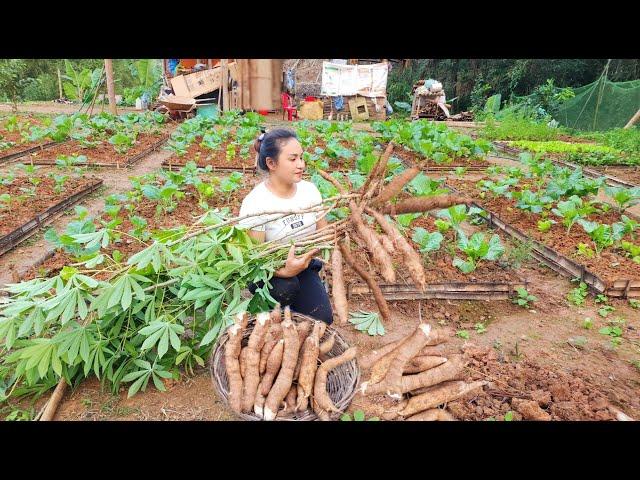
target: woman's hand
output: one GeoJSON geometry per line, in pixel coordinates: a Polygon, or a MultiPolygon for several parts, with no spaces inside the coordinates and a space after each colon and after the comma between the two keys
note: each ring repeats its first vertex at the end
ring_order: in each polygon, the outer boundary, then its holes
{"type": "Polygon", "coordinates": [[[283,278],[289,278],[297,275],[308,267],[313,257],[319,252],[318,248],[312,250],[300,257],[295,257],[295,245],[292,245],[289,251],[284,267],[275,272],[275,276],[283,278]]]}

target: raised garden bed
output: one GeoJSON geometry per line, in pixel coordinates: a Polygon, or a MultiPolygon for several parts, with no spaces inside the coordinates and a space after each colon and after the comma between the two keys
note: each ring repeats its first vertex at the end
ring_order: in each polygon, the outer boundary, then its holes
{"type": "Polygon", "coordinates": [[[55,165],[59,156],[78,156],[82,155],[86,156],[86,161],[74,161],[72,166],[117,167],[129,167],[159,148],[168,140],[169,134],[158,135],[143,133],[138,136],[134,145],[124,153],[118,153],[113,145],[107,141],[103,141],[93,149],[85,147],[75,140],[71,140],[49,147],[47,150],[30,155],[28,163],[36,165],[55,165]]]}
{"type": "MultiPolygon", "coordinates": [[[[441,247],[425,255],[425,273],[428,284],[424,293],[418,290],[409,276],[402,267],[402,257],[393,253],[392,257],[396,270],[397,282],[393,284],[386,283],[376,275],[374,275],[385,297],[389,300],[452,299],[471,300],[506,300],[514,296],[518,287],[526,288],[528,282],[520,277],[517,272],[503,261],[480,261],[474,271],[466,274],[454,266],[451,248],[457,244],[453,231],[450,230],[444,233],[441,247]]],[[[348,295],[371,295],[370,289],[353,272],[346,270],[345,275],[348,295]]],[[[419,227],[431,232],[438,231],[433,223],[435,219],[429,214],[418,218],[412,222],[412,228],[419,227]]],[[[357,261],[371,272],[375,271],[363,251],[359,250],[354,252],[357,261]]],[[[418,251],[421,247],[411,239],[413,229],[408,229],[405,234],[413,248],[418,251]]],[[[456,251],[455,256],[464,257],[460,251],[456,251]]]]}
{"type": "MultiPolygon", "coordinates": [[[[10,207],[7,212],[3,212],[0,216],[0,256],[10,250],[37,231],[37,229],[49,223],[66,210],[97,189],[102,185],[103,181],[94,177],[79,177],[68,180],[63,191],[59,193],[54,192],[54,181],[46,177],[36,188],[36,193],[34,197],[10,207]]],[[[19,195],[21,185],[30,185],[26,178],[17,179],[9,186],[0,186],[0,192],[19,195]]]]}
{"type": "MultiPolygon", "coordinates": [[[[633,188],[640,185],[640,167],[634,166],[617,166],[595,167],[588,167],[564,160],[557,154],[548,154],[544,157],[552,161],[555,165],[572,168],[582,168],[583,174],[592,178],[605,177],[608,185],[619,187],[633,188]]],[[[497,150],[506,156],[503,158],[518,160],[517,156],[526,150],[520,149],[501,142],[493,142],[497,150]]]]}
{"type": "Polygon", "coordinates": [[[189,162],[195,162],[198,167],[203,168],[210,166],[215,170],[222,171],[248,171],[254,169],[255,159],[255,154],[250,154],[247,158],[243,158],[238,152],[230,159],[227,158],[227,146],[231,144],[231,140],[224,142],[217,150],[212,150],[204,146],[200,145],[200,142],[195,142],[190,145],[184,155],[180,156],[174,154],[162,163],[163,167],[168,169],[181,168],[189,162]]]}
{"type": "MultiPolygon", "coordinates": [[[[580,257],[579,261],[574,259],[579,242],[592,246],[592,241],[585,231],[578,226],[574,227],[568,236],[564,226],[559,222],[551,225],[549,230],[543,233],[537,227],[538,215],[528,213],[516,207],[514,201],[503,197],[493,197],[475,203],[486,212],[488,225],[497,227],[514,237],[524,242],[532,241],[532,255],[560,274],[573,278],[579,278],[596,291],[614,297],[640,297],[640,265],[611,248],[592,258],[580,257]]],[[[458,191],[478,198],[478,191],[474,182],[450,179],[446,182],[458,191]]],[[[620,214],[611,211],[604,214],[591,214],[586,219],[591,221],[599,220],[603,223],[612,223],[620,219],[620,214]]]]}
{"type": "MultiPolygon", "coordinates": [[[[206,212],[200,204],[200,196],[195,187],[187,184],[182,190],[184,197],[175,200],[175,207],[171,210],[162,210],[158,201],[146,198],[129,202],[125,201],[120,203],[124,206],[131,205],[131,214],[127,213],[126,208],[121,208],[117,214],[123,222],[116,227],[117,231],[128,232],[136,228],[132,221],[133,216],[141,218],[146,222],[145,231],[165,230],[185,225],[190,225],[200,216],[206,212]]],[[[206,199],[210,209],[229,207],[236,216],[239,212],[241,202],[256,183],[253,177],[245,176],[240,188],[226,195],[221,194],[206,199]]],[[[64,266],[74,262],[73,256],[62,249],[56,249],[54,253],[38,265],[33,267],[25,274],[25,278],[29,279],[44,275],[48,276],[55,274],[64,266]]],[[[128,236],[123,236],[118,242],[112,243],[103,251],[110,254],[117,248],[125,259],[143,249],[145,245],[139,241],[128,236]]],[[[101,221],[107,223],[115,219],[104,212],[94,223],[99,226],[101,221]]]]}

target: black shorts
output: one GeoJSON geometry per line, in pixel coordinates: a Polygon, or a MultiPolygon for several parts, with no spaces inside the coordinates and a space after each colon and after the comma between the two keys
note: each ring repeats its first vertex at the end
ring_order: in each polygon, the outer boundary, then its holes
{"type": "MultiPolygon", "coordinates": [[[[307,269],[293,277],[287,278],[273,277],[270,281],[272,286],[269,290],[270,295],[283,306],[289,305],[293,311],[321,320],[328,324],[332,324],[333,318],[332,308],[327,291],[319,276],[319,272],[322,268],[323,262],[317,259],[312,259],[307,269]]],[[[251,283],[247,286],[253,295],[258,288],[264,286],[263,281],[256,284],[251,283]]]]}

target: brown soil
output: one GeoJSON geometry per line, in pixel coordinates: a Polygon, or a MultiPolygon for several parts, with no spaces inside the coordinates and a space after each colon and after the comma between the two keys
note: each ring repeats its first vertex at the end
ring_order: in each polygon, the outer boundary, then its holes
{"type": "MultiPolygon", "coordinates": [[[[0,122],[0,141],[16,143],[13,146],[6,149],[0,150],[0,158],[18,153],[33,147],[40,146],[50,142],[48,140],[44,140],[36,142],[30,142],[28,141],[24,142],[19,131],[10,132],[4,129],[5,120],[4,122],[0,122]]],[[[36,117],[21,117],[21,121],[28,121],[30,126],[40,125],[41,121],[36,117]]]]}
{"type": "Polygon", "coordinates": [[[186,154],[182,156],[172,155],[165,163],[165,165],[172,165],[181,166],[186,165],[189,161],[194,161],[198,167],[202,167],[211,166],[215,168],[225,168],[248,169],[254,168],[255,158],[255,151],[251,149],[248,157],[243,159],[240,155],[240,149],[236,144],[236,154],[234,158],[227,160],[226,153],[226,148],[232,141],[230,140],[225,142],[215,151],[200,145],[200,139],[191,144],[188,149],[186,154]]]}
{"type": "Polygon", "coordinates": [[[640,186],[640,166],[600,166],[598,167],[588,167],[602,173],[616,177],[627,182],[629,182],[637,186],[640,186]]]}
{"type": "Polygon", "coordinates": [[[558,134],[556,140],[565,142],[576,143],[595,144],[596,142],[595,141],[580,137],[574,137],[569,135],[563,134],[558,134]]]}
{"type": "MultiPolygon", "coordinates": [[[[540,365],[532,359],[524,359],[518,362],[509,362],[492,347],[479,348],[470,346],[464,350],[471,358],[465,373],[465,379],[469,381],[480,380],[488,380],[492,383],[479,395],[466,401],[460,400],[452,402],[447,406],[458,420],[478,420],[503,417],[509,410],[513,411],[513,419],[518,420],[523,419],[518,400],[522,399],[535,402],[538,407],[549,414],[551,420],[611,420],[615,418],[609,407],[610,403],[604,393],[585,382],[586,373],[578,370],[570,374],[548,368],[540,365]]],[[[526,415],[525,420],[533,419],[526,415]]]]}
{"type": "Polygon", "coordinates": [[[27,177],[18,177],[9,185],[0,185],[0,194],[9,194],[11,199],[7,207],[0,211],[0,236],[4,236],[33,219],[36,215],[44,213],[49,208],[96,182],[97,178],[93,176],[68,177],[60,193],[56,193],[54,189],[55,183],[53,179],[48,177],[40,177],[41,182],[35,187],[35,195],[29,196],[21,189],[34,187],[27,177]]]}
{"type": "MultiPolygon", "coordinates": [[[[602,407],[602,399],[634,418],[640,418],[640,371],[629,362],[638,359],[640,315],[622,301],[612,301],[616,314],[628,321],[623,334],[623,343],[615,350],[610,347],[607,337],[598,333],[598,329],[607,324],[596,312],[599,305],[590,300],[581,308],[569,306],[564,298],[573,284],[549,270],[537,267],[525,269],[531,281],[529,292],[539,298],[527,311],[509,302],[451,301],[389,302],[394,322],[385,325],[386,336],[371,337],[355,330],[351,325],[336,326],[349,345],[358,346],[358,359],[385,344],[399,339],[411,332],[421,319],[449,330],[451,336],[442,349],[444,356],[464,350],[479,364],[469,364],[464,377],[471,379],[479,377],[493,382],[480,395],[450,403],[448,407],[458,419],[491,419],[502,420],[505,413],[516,408],[511,405],[513,394],[540,399],[553,420],[566,419],[611,418],[602,407]],[[471,337],[469,342],[454,336],[455,329],[466,329],[471,337]],[[584,336],[585,345],[576,349],[568,340],[584,336]],[[594,325],[590,331],[581,327],[584,317],[592,317],[594,325]],[[568,398],[562,388],[562,381],[582,394],[572,393],[568,398]],[[486,324],[487,332],[479,335],[473,329],[477,322],[486,324]],[[494,348],[498,359],[483,351],[494,348]],[[470,348],[470,343],[479,347],[477,352],[470,348]],[[550,394],[552,403],[545,403],[550,394]]],[[[193,377],[184,374],[178,382],[166,381],[168,392],[159,392],[152,386],[130,399],[126,398],[128,384],[123,385],[117,397],[102,391],[97,380],[91,378],[66,394],[55,418],[61,420],[234,420],[234,416],[215,393],[208,370],[199,368],[193,377]]],[[[364,397],[357,393],[347,411],[363,410],[368,418],[374,416],[384,417],[386,401],[378,396],[364,397]]],[[[371,297],[358,295],[350,300],[349,311],[377,309],[371,297]]],[[[41,408],[48,394],[34,404],[35,412],[41,408]]],[[[369,370],[362,368],[362,382],[369,378],[369,370]]],[[[17,404],[25,408],[31,404],[25,400],[17,404]]],[[[514,421],[522,417],[516,411],[514,421]]]]}
{"type": "Polygon", "coordinates": [[[113,145],[106,140],[103,141],[94,148],[87,148],[83,146],[76,140],[69,140],[36,153],[29,155],[34,163],[42,165],[55,165],[57,157],[61,155],[84,155],[88,158],[86,165],[99,164],[109,164],[125,166],[129,164],[130,160],[135,156],[149,149],[161,139],[163,134],[157,135],[146,133],[141,133],[132,147],[123,154],[118,153],[113,145]]]}
{"type": "MultiPolygon", "coordinates": [[[[600,257],[589,259],[583,256],[576,256],[578,243],[584,243],[594,250],[593,243],[585,231],[578,225],[574,225],[568,236],[565,228],[560,222],[553,224],[548,232],[543,233],[538,230],[537,225],[540,216],[523,211],[515,206],[515,202],[503,197],[491,198],[488,194],[484,201],[477,198],[479,192],[474,183],[462,180],[450,179],[447,183],[463,193],[470,195],[478,200],[480,205],[497,215],[504,221],[554,250],[580,263],[607,282],[612,283],[615,279],[632,278],[640,278],[640,266],[627,257],[612,248],[608,248],[601,252],[600,257]]],[[[620,220],[620,215],[611,211],[605,214],[592,214],[586,219],[610,224],[620,220]]]]}

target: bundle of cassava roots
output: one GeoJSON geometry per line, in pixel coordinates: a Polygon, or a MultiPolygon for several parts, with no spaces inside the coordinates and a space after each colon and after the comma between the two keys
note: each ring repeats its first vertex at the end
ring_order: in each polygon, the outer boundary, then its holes
{"type": "Polygon", "coordinates": [[[333,335],[321,342],[326,330],[325,322],[305,320],[297,323],[293,321],[289,306],[285,307],[283,317],[280,306],[276,306],[271,312],[258,313],[246,346],[242,346],[243,335],[249,321],[249,315],[245,312],[238,313],[228,331],[229,337],[224,347],[224,356],[229,388],[228,400],[231,407],[236,413],[252,413],[265,420],[272,420],[308,410],[309,406],[321,420],[330,420],[330,414],[339,411],[329,396],[327,389],[327,378],[331,370],[355,358],[356,347],[349,348],[339,356],[329,358],[327,354],[332,350],[335,340],[333,335]]]}
{"type": "Polygon", "coordinates": [[[361,364],[365,368],[371,368],[370,378],[360,386],[360,392],[364,395],[386,395],[391,401],[389,405],[384,405],[382,416],[387,420],[408,420],[412,421],[439,420],[456,420],[447,410],[439,407],[450,402],[479,391],[488,382],[478,381],[467,383],[459,379],[465,366],[465,358],[461,353],[444,358],[440,345],[446,341],[446,336],[441,332],[432,330],[428,323],[421,323],[412,333],[400,340],[386,345],[363,358],[361,364]]]}
{"type": "MultiPolygon", "coordinates": [[[[414,166],[393,177],[385,186],[384,182],[387,165],[395,143],[390,142],[383,154],[379,158],[365,182],[349,200],[348,205],[350,211],[349,218],[335,223],[335,246],[331,257],[332,293],[339,324],[344,325],[348,319],[348,304],[344,279],[343,262],[350,266],[367,284],[374,297],[383,320],[390,321],[389,307],[375,278],[376,273],[367,270],[357,262],[351,248],[351,236],[355,237],[356,244],[366,252],[379,276],[387,283],[396,283],[396,275],[391,256],[396,252],[402,256],[402,264],[419,290],[426,288],[426,277],[422,257],[402,234],[392,219],[386,218],[385,213],[392,216],[400,214],[425,212],[461,204],[471,204],[472,199],[458,195],[441,195],[426,197],[411,197],[402,199],[395,203],[390,202],[400,194],[405,186],[420,173],[420,169],[414,166]],[[370,216],[380,228],[379,232],[367,222],[365,214],[370,216]]],[[[319,175],[334,185],[343,196],[347,196],[347,190],[338,180],[322,170],[318,170],[319,175]]]]}

